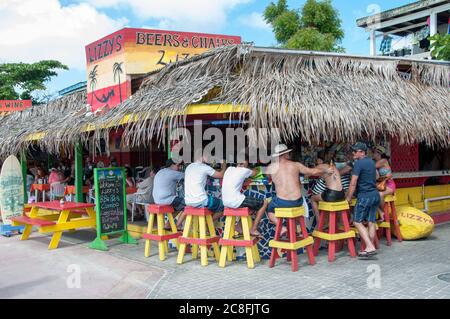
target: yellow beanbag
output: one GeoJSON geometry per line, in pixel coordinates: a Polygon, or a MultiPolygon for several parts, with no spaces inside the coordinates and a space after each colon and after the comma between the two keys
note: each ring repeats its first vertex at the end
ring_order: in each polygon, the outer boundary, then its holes
{"type": "Polygon", "coordinates": [[[415,208],[406,206],[402,206],[397,208],[397,214],[400,226],[400,230],[403,240],[413,240],[427,237],[433,232],[434,226],[434,222],[431,216],[415,208]]]}

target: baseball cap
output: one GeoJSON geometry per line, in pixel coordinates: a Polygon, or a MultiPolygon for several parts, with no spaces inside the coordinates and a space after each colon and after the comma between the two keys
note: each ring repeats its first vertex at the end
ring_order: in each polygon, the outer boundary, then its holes
{"type": "Polygon", "coordinates": [[[361,150],[362,151],[367,152],[367,145],[365,143],[361,142],[358,142],[356,143],[351,147],[352,151],[357,151],[361,150]]]}

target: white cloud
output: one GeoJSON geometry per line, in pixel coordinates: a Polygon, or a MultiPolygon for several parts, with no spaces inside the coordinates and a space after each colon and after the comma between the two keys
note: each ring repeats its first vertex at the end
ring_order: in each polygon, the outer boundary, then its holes
{"type": "Polygon", "coordinates": [[[238,19],[239,23],[243,25],[251,28],[267,30],[269,31],[272,30],[271,26],[265,22],[264,17],[263,19],[262,13],[256,12],[249,13],[251,14],[240,16],[238,19]]]}
{"type": "Polygon", "coordinates": [[[238,5],[248,3],[255,0],[166,0],[162,1],[136,0],[84,0],[95,6],[101,8],[110,7],[115,8],[126,7],[130,7],[135,15],[142,20],[155,19],[158,24],[166,28],[202,32],[211,32],[220,31],[225,25],[227,21],[227,13],[238,5]]]}
{"type": "Polygon", "coordinates": [[[85,69],[85,45],[113,32],[118,30],[126,24],[127,20],[122,18],[115,20],[99,12],[92,6],[86,3],[67,6],[62,6],[58,0],[2,0],[0,6],[0,62],[33,62],[44,59],[56,59],[72,68],[85,69]]]}

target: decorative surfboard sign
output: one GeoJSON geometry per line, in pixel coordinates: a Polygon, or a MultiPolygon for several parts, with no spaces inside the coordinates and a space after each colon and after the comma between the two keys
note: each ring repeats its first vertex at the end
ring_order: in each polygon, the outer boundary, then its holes
{"type": "Polygon", "coordinates": [[[0,227],[0,233],[5,236],[10,236],[13,231],[21,231],[24,226],[12,226],[10,218],[24,215],[23,214],[24,208],[24,196],[23,179],[21,167],[19,160],[13,155],[10,155],[5,161],[1,169],[0,178],[0,206],[2,221],[3,224],[0,227]]]}

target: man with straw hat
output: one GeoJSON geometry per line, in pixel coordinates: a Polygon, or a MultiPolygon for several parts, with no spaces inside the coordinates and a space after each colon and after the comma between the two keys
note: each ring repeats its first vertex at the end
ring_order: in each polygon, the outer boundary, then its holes
{"type": "Polygon", "coordinates": [[[285,144],[280,144],[275,147],[274,153],[271,155],[274,161],[266,169],[265,174],[270,175],[273,183],[276,189],[276,196],[274,196],[268,206],[267,211],[269,219],[276,224],[277,220],[274,215],[275,208],[280,208],[299,207],[303,206],[304,199],[301,191],[300,178],[300,174],[311,176],[318,176],[324,174],[330,174],[333,172],[328,168],[308,168],[301,163],[290,160],[290,153],[293,149],[289,149],[285,144]]]}

